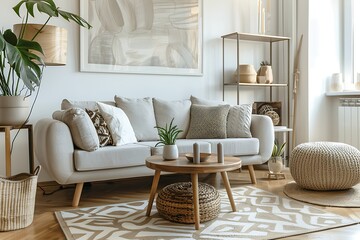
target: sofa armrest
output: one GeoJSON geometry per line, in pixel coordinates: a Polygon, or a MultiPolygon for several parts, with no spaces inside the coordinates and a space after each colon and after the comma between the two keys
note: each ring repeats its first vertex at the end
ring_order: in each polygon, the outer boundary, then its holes
{"type": "Polygon", "coordinates": [[[35,152],[37,159],[40,163],[46,170],[50,177],[60,184],[66,184],[68,179],[75,172],[73,159],[74,147],[70,131],[67,125],[60,121],[47,118],[38,121],[35,126],[34,134],[35,148],[35,152]]]}
{"type": "Polygon", "coordinates": [[[253,113],[251,123],[251,131],[252,135],[254,138],[258,138],[260,143],[259,150],[259,154],[261,157],[261,162],[263,163],[269,160],[270,159],[273,147],[275,135],[274,130],[273,123],[270,117],[263,115],[254,115],[253,113]]]}

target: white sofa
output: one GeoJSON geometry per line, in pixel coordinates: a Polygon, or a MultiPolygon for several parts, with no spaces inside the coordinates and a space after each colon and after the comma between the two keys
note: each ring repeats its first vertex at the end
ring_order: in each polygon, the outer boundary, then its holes
{"type": "MultiPolygon", "coordinates": [[[[154,175],[154,171],[145,167],[145,159],[154,154],[161,154],[161,148],[155,148],[156,139],[143,140],[118,146],[107,146],[99,148],[94,151],[85,151],[74,146],[72,135],[68,125],[61,121],[53,119],[47,118],[38,121],[35,127],[35,151],[37,159],[51,177],[60,184],[76,184],[72,205],[78,206],[84,182],[89,182],[154,175]]],[[[201,152],[209,152],[216,153],[216,146],[220,141],[223,145],[224,153],[228,155],[240,156],[242,160],[242,165],[247,165],[249,170],[252,183],[256,183],[256,179],[253,167],[253,165],[265,163],[270,157],[274,140],[274,131],[272,122],[269,117],[260,115],[251,115],[251,123],[250,127],[251,137],[243,138],[199,139],[186,139],[186,132],[191,130],[186,129],[182,135],[176,142],[180,154],[192,152],[193,143],[199,143],[201,152]]],[[[192,102],[186,102],[186,111],[184,111],[177,106],[179,102],[173,101],[169,101],[170,105],[176,103],[173,110],[168,110],[167,102],[158,100],[153,111],[157,125],[161,117],[174,110],[176,112],[170,114],[182,114],[190,115],[183,118],[179,115],[177,119],[181,118],[183,122],[178,124],[190,129],[191,125],[190,109],[195,104],[208,104],[210,103],[197,98],[191,97],[192,102]]],[[[62,109],[67,109],[71,107],[79,107],[83,108],[96,109],[96,102],[71,102],[64,100],[62,104],[62,109]]],[[[141,119],[137,119],[138,123],[129,116],[130,121],[139,140],[140,134],[135,126],[142,128],[148,125],[146,118],[151,116],[148,114],[141,119]]],[[[108,104],[114,106],[116,102],[105,102],[108,104]]],[[[151,129],[149,131],[156,130],[152,124],[151,129]]],[[[126,109],[130,115],[129,109],[126,109]]]]}

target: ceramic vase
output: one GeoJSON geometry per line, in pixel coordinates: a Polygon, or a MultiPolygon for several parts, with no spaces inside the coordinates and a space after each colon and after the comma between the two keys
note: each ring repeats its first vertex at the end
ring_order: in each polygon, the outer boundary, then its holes
{"type": "Polygon", "coordinates": [[[261,66],[259,70],[258,78],[257,79],[258,83],[262,83],[271,84],[273,81],[273,76],[272,67],[269,65],[265,66],[261,66]]]}
{"type": "Polygon", "coordinates": [[[281,156],[276,156],[278,157],[271,157],[268,162],[268,168],[270,173],[276,174],[281,173],[281,172],[283,168],[283,161],[281,156]]]}
{"type": "Polygon", "coordinates": [[[26,121],[29,114],[30,108],[29,100],[23,96],[0,96],[0,126],[20,126],[26,121]]]}
{"type": "Polygon", "coordinates": [[[174,160],[178,158],[179,156],[178,149],[177,145],[164,145],[163,150],[163,156],[164,160],[174,160]]]}

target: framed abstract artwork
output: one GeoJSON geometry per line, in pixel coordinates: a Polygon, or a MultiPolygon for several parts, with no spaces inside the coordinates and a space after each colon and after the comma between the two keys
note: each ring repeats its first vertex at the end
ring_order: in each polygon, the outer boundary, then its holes
{"type": "Polygon", "coordinates": [[[193,75],[202,75],[202,0],[85,0],[80,1],[80,15],[87,20],[92,26],[91,30],[81,29],[80,50],[81,71],[92,72],[104,72],[150,74],[193,75]]]}

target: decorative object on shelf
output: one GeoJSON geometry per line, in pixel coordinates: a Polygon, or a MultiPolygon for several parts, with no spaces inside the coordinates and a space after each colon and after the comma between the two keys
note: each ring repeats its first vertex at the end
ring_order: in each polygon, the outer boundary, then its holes
{"type": "Polygon", "coordinates": [[[257,73],[258,74],[257,78],[257,82],[259,83],[266,84],[271,84],[273,81],[273,77],[272,68],[270,64],[266,61],[262,61],[260,64],[260,67],[257,73]]]}
{"type": "Polygon", "coordinates": [[[333,73],[332,76],[330,84],[330,91],[333,92],[342,92],[344,89],[344,85],[342,75],[342,73],[333,73]]]}
{"type": "Polygon", "coordinates": [[[280,146],[278,142],[276,141],[275,140],[273,147],[273,149],[271,157],[268,162],[268,166],[269,170],[268,178],[270,178],[274,177],[277,179],[281,178],[285,178],[285,175],[282,173],[281,172],[283,169],[283,156],[285,149],[286,142],[285,142],[280,146]]]}
{"type": "Polygon", "coordinates": [[[202,75],[202,4],[202,0],[183,1],[163,0],[139,0],[135,1],[129,0],[116,1],[92,0],[80,0],[81,16],[90,20],[94,28],[89,31],[81,31],[80,47],[81,59],[81,71],[96,72],[109,72],[147,74],[197,75],[202,75]]]}
{"type": "Polygon", "coordinates": [[[33,221],[38,176],[41,170],[41,166],[39,166],[35,169],[34,174],[22,173],[6,178],[0,178],[0,200],[1,204],[0,215],[0,231],[8,231],[20,229],[24,228],[30,225],[33,221]]]}
{"type": "MultiPolygon", "coordinates": [[[[55,39],[63,43],[64,34],[55,36],[46,34],[51,27],[47,28],[48,21],[54,17],[60,17],[68,21],[73,21],[83,27],[90,28],[91,26],[82,18],[72,13],[64,11],[58,8],[52,0],[40,0],[36,1],[30,0],[22,0],[13,9],[19,17],[22,6],[25,6],[25,16],[22,24],[14,26],[14,30],[8,29],[4,31],[0,30],[0,56],[3,61],[0,65],[0,98],[1,106],[6,112],[0,112],[1,116],[8,114],[10,108],[14,106],[14,102],[9,105],[5,105],[10,100],[2,98],[5,96],[23,96],[14,101],[18,102],[18,99],[24,99],[30,96],[35,89],[40,86],[41,81],[43,74],[43,66],[49,64],[45,59],[43,55],[53,55],[43,49],[51,42],[50,39],[55,39]],[[29,16],[34,17],[34,7],[36,6],[39,12],[47,15],[47,19],[44,24],[36,25],[39,27],[33,27],[34,25],[28,23],[29,16]]],[[[28,103],[21,103],[20,111],[24,112],[27,111],[27,115],[23,113],[19,114],[15,114],[15,116],[23,116],[22,120],[16,119],[10,124],[8,120],[1,122],[0,120],[0,125],[19,125],[26,123],[30,115],[30,110],[23,110],[24,106],[29,105],[28,103]]],[[[64,48],[51,47],[51,51],[58,50],[64,51],[64,48]]],[[[12,108],[11,112],[15,112],[12,108]]],[[[58,33],[56,31],[51,33],[58,33]]]]}
{"type": "Polygon", "coordinates": [[[178,129],[177,125],[173,126],[173,125],[174,117],[170,122],[169,126],[167,123],[165,127],[155,126],[155,128],[157,128],[160,140],[155,146],[155,147],[161,144],[163,144],[164,145],[163,150],[163,156],[164,160],[174,160],[178,158],[179,156],[177,145],[175,145],[176,139],[177,137],[183,130],[178,129]]]}
{"type": "Polygon", "coordinates": [[[257,114],[266,115],[270,117],[272,119],[274,126],[278,126],[281,125],[281,108],[282,110],[281,104],[282,106],[281,102],[254,102],[253,107],[253,114],[257,114]]]}
{"type": "Polygon", "coordinates": [[[233,82],[238,83],[238,82],[243,83],[256,83],[256,76],[257,74],[253,65],[249,64],[243,64],[239,65],[237,70],[234,72],[233,77],[233,82]],[[238,70],[239,72],[239,81],[238,78],[238,70]]]}

